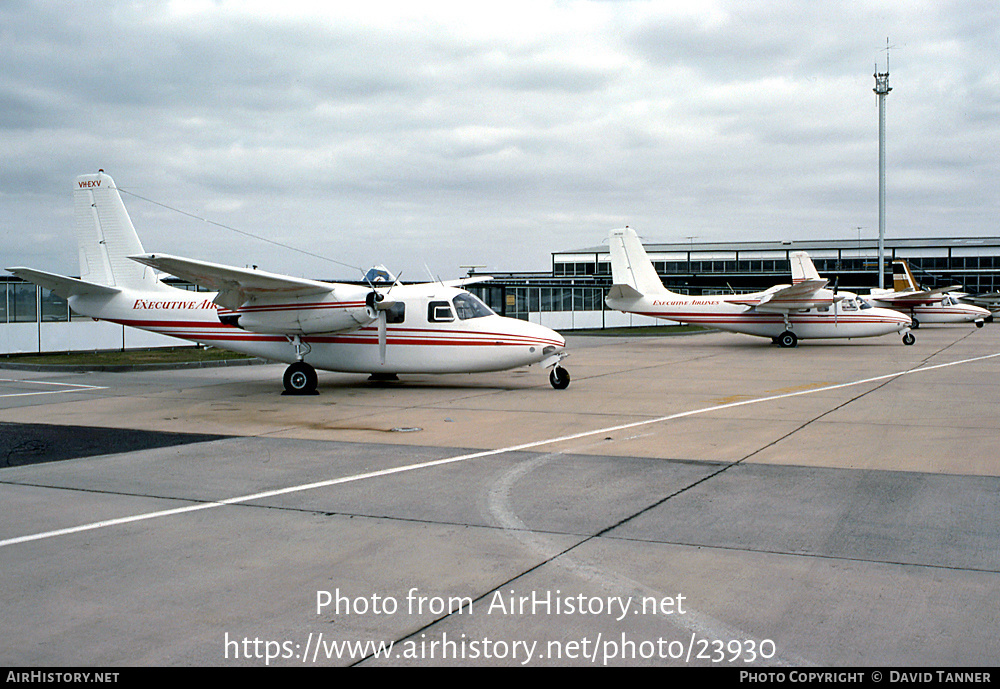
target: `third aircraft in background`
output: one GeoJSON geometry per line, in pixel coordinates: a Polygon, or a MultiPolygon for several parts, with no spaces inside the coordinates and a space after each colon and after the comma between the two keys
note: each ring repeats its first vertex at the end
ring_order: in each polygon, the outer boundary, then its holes
{"type": "Polygon", "coordinates": [[[674,293],[664,287],[635,232],[626,227],[611,231],[609,236],[613,283],[606,300],[609,308],[727,331],[771,338],[774,343],[784,347],[794,347],[800,339],[873,337],[895,332],[903,334],[903,344],[912,344],[916,340],[910,330],[911,318],[897,311],[874,307],[853,295],[826,288],[828,281],[819,277],[806,252],[790,252],[794,278],[792,285],[778,285],[764,291],[751,294],[691,296],[674,293]]]}

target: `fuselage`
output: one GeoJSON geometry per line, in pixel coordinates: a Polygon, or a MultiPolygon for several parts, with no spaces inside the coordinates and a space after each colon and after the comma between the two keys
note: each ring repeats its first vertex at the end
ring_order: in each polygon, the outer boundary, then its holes
{"type": "Polygon", "coordinates": [[[288,363],[297,361],[296,350],[283,328],[304,313],[298,332],[303,352],[302,360],[318,369],[363,373],[447,373],[497,371],[543,362],[564,352],[565,338],[544,326],[497,315],[467,291],[434,283],[393,286],[390,296],[396,305],[387,314],[385,360],[381,361],[377,320],[366,315],[363,288],[351,290],[349,299],[280,300],[256,301],[231,311],[219,308],[213,301],[216,293],[183,291],[160,283],[157,291],[124,290],[112,298],[86,295],[70,296],[70,305],[77,313],[212,346],[288,363]],[[324,321],[337,324],[336,331],[318,332],[311,330],[324,321]],[[353,291],[363,294],[359,301],[353,291]]]}

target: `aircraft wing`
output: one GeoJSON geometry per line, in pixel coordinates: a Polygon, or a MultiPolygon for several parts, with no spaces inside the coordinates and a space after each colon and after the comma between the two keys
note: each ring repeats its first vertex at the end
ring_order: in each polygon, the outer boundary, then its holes
{"type": "Polygon", "coordinates": [[[121,289],[89,282],[75,278],[23,267],[14,267],[6,269],[13,274],[49,290],[62,298],[67,299],[71,296],[82,295],[111,295],[119,293],[121,289]]]}
{"type": "Polygon", "coordinates": [[[476,275],[457,279],[445,281],[442,283],[446,286],[453,287],[461,287],[468,284],[472,284],[494,280],[493,276],[487,275],[476,275]]]}
{"type": "Polygon", "coordinates": [[[218,293],[215,302],[234,311],[252,296],[301,296],[327,293],[333,290],[333,285],[323,282],[270,273],[254,269],[241,268],[162,254],[145,254],[128,257],[138,262],[147,265],[218,293]]]}
{"type": "Polygon", "coordinates": [[[870,295],[873,299],[896,306],[905,307],[939,302],[943,298],[944,294],[952,291],[961,289],[960,284],[947,287],[939,288],[928,290],[905,292],[889,292],[870,295]]]}
{"type": "Polygon", "coordinates": [[[758,302],[750,307],[755,310],[770,312],[785,312],[813,308],[819,306],[827,306],[843,297],[835,297],[828,291],[823,291],[828,283],[826,279],[805,279],[793,285],[780,287],[766,292],[758,302]]]}
{"type": "Polygon", "coordinates": [[[955,295],[962,302],[994,309],[1000,304],[1000,292],[995,292],[991,293],[974,294],[962,293],[955,295]]]}

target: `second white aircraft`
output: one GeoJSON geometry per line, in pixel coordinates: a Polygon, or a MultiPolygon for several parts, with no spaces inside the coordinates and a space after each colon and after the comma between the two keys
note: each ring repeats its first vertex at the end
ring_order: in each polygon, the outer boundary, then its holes
{"type": "Polygon", "coordinates": [[[675,293],[665,289],[635,231],[626,227],[610,231],[609,237],[613,284],[606,301],[610,308],[674,321],[769,338],[781,347],[795,347],[799,339],[846,338],[874,337],[891,333],[903,333],[903,344],[911,345],[916,340],[910,330],[911,318],[896,311],[873,307],[852,295],[838,294],[826,287],[828,281],[819,277],[809,257],[803,252],[790,252],[795,272],[804,276],[789,285],[778,285],[764,291],[750,294],[692,296],[675,293]]]}

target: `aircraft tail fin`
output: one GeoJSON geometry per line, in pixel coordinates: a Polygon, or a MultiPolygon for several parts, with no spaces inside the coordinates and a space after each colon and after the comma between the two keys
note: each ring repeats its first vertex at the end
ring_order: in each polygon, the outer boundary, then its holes
{"type": "Polygon", "coordinates": [[[116,288],[156,289],[160,284],[152,269],[130,259],[129,256],[145,253],[119,193],[111,177],[100,171],[95,174],[82,175],[76,178],[74,184],[74,201],[81,279],[87,282],[116,288]]]}
{"type": "Polygon", "coordinates": [[[611,231],[609,237],[613,285],[626,287],[639,294],[653,294],[667,292],[635,232],[628,227],[611,231]]]}
{"type": "Polygon", "coordinates": [[[820,280],[819,274],[808,253],[803,251],[794,251],[789,253],[789,258],[791,265],[793,284],[810,280],[820,280]]]}
{"type": "Polygon", "coordinates": [[[894,291],[900,292],[909,291],[918,291],[919,288],[905,260],[898,260],[893,262],[893,283],[894,291]]]}

